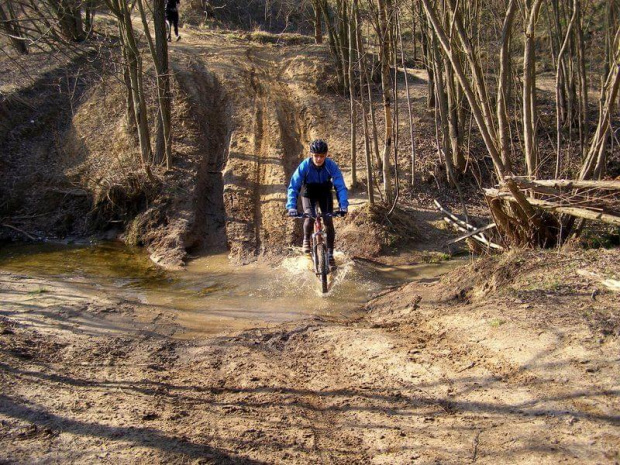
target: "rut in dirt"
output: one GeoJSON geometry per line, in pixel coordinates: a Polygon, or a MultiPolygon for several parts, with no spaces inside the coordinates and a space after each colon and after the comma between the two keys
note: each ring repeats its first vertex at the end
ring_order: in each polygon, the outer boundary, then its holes
{"type": "Polygon", "coordinates": [[[304,154],[302,142],[308,138],[308,125],[304,117],[305,113],[299,106],[284,76],[289,63],[274,51],[251,46],[235,50],[240,56],[231,58],[221,69],[209,62],[208,56],[190,48],[176,50],[187,52],[185,64],[174,64],[180,86],[189,97],[193,113],[197,116],[202,161],[197,174],[197,185],[195,201],[196,221],[192,234],[196,239],[194,249],[214,251],[229,249],[231,259],[245,264],[262,255],[281,252],[283,246],[293,243],[301,234],[300,225],[288,220],[283,213],[286,201],[286,192],[289,179],[304,154]]]}
{"type": "Polygon", "coordinates": [[[198,139],[203,152],[196,179],[195,225],[193,230],[194,242],[193,250],[225,251],[227,246],[226,231],[226,211],[222,195],[224,187],[222,172],[226,164],[232,128],[231,123],[231,107],[228,95],[215,74],[209,72],[203,63],[193,62],[188,70],[176,66],[175,72],[179,83],[188,94],[193,112],[196,116],[199,132],[198,139]]]}

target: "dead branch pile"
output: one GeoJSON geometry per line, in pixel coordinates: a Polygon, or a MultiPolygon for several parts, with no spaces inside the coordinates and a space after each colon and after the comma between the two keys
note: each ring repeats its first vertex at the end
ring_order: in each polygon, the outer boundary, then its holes
{"type": "Polygon", "coordinates": [[[464,232],[464,234],[450,241],[445,245],[451,245],[466,239],[467,239],[471,247],[471,240],[475,240],[479,245],[488,250],[488,249],[503,250],[504,248],[490,239],[485,232],[496,227],[495,222],[478,228],[459,218],[446,209],[436,200],[434,200],[435,206],[443,215],[444,221],[458,231],[464,232]]]}
{"type": "Polygon", "coordinates": [[[509,242],[520,246],[531,245],[549,246],[566,239],[570,233],[576,218],[593,221],[602,222],[620,227],[620,181],[540,180],[536,180],[523,177],[512,176],[507,178],[497,189],[485,189],[485,194],[493,216],[498,226],[498,230],[509,242]],[[525,201],[534,208],[535,216],[524,217],[523,209],[518,207],[525,201]],[[522,198],[516,199],[514,189],[509,188],[510,183],[517,186],[522,198]],[[533,223],[539,228],[532,228],[533,223]]]}

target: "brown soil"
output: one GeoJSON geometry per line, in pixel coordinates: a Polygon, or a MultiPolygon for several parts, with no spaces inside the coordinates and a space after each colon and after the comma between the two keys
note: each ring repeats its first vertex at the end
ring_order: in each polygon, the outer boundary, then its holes
{"type": "Polygon", "coordinates": [[[363,318],[344,324],[314,320],[184,342],[170,337],[179,329],[171,313],[109,297],[84,295],[77,284],[1,273],[3,302],[0,338],[2,396],[0,400],[0,460],[12,463],[52,462],[279,463],[617,463],[620,437],[618,294],[605,289],[600,279],[613,278],[620,265],[617,251],[578,252],[512,254],[465,266],[445,276],[441,281],[414,282],[369,301],[363,318]]]}
{"type": "MultiPolygon", "coordinates": [[[[207,463],[619,463],[620,386],[618,294],[603,285],[605,279],[619,280],[620,258],[616,250],[577,251],[517,252],[474,262],[437,280],[417,281],[377,296],[363,308],[364,317],[341,324],[318,319],[240,332],[232,331],[190,342],[174,337],[183,332],[171,311],[85,292],[78,280],[64,281],[0,272],[2,303],[0,315],[0,462],[207,463]]],[[[180,266],[188,249],[228,247],[234,260],[245,262],[261,257],[281,256],[298,237],[300,227],[285,219],[283,209],[286,182],[303,153],[301,142],[328,133],[333,157],[346,168],[348,161],[347,104],[327,92],[326,50],[312,45],[267,44],[184,28],[182,41],[172,45],[171,55],[179,101],[175,110],[177,163],[172,173],[155,173],[162,184],[149,185],[131,169],[131,149],[124,132],[121,94],[112,87],[89,87],[75,115],[67,154],[49,180],[60,213],[73,201],[74,212],[85,212],[100,200],[99,220],[128,225],[126,240],[147,245],[154,261],[166,266],[180,266]],[[107,97],[105,113],[89,111],[88,105],[107,97]],[[139,212],[119,209],[122,204],[144,206],[139,212]],[[118,157],[100,157],[112,145],[118,157]],[[66,177],[61,192],[53,175],[66,177]],[[84,138],[96,127],[102,138],[84,138]],[[116,172],[101,182],[98,173],[116,172]]],[[[422,194],[414,211],[409,203],[387,223],[381,211],[357,209],[339,229],[341,244],[349,255],[395,262],[440,255],[446,234],[422,194]]],[[[35,197],[21,206],[29,218],[13,225],[36,232],[35,197]]],[[[1,128],[18,155],[25,153],[18,143],[27,126],[25,116],[19,130],[1,128]]],[[[83,218],[53,218],[71,232],[83,218]]],[[[39,180],[31,174],[18,179],[23,186],[39,180]]],[[[418,81],[416,99],[422,99],[425,83],[418,81]]],[[[45,160],[41,148],[33,160],[45,160]]],[[[44,147],[30,138],[29,147],[44,147]]]]}

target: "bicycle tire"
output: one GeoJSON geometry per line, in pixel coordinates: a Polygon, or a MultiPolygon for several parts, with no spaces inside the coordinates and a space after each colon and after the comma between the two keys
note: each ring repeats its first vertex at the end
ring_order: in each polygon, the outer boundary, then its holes
{"type": "Polygon", "coordinates": [[[317,262],[318,266],[317,269],[321,283],[322,292],[325,293],[328,291],[328,281],[327,283],[328,267],[327,256],[325,246],[324,244],[319,244],[316,246],[317,262]]]}

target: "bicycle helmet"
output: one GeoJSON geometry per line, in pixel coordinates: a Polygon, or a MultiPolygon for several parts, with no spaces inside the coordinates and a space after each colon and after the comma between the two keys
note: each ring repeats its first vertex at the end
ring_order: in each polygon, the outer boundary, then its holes
{"type": "Polygon", "coordinates": [[[326,142],[324,140],[320,139],[315,139],[310,145],[310,152],[312,153],[319,154],[323,154],[328,152],[328,146],[326,142]]]}

